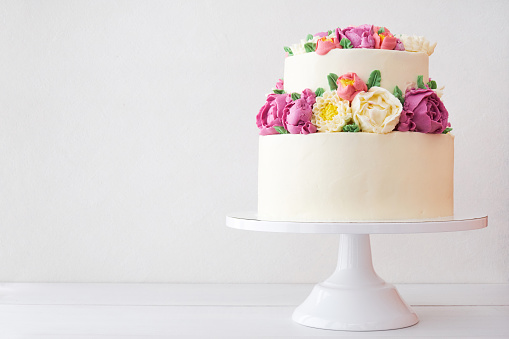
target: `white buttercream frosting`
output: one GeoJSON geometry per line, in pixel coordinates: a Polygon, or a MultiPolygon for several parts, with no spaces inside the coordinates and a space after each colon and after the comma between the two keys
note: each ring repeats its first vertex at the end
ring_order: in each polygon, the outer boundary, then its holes
{"type": "Polygon", "coordinates": [[[397,36],[402,42],[404,46],[406,51],[415,52],[420,52],[425,53],[429,56],[432,55],[437,44],[437,42],[431,44],[429,40],[422,36],[411,36],[402,34],[397,36]]]}
{"type": "Polygon", "coordinates": [[[373,70],[381,70],[381,82],[380,86],[392,92],[397,85],[403,92],[408,82],[416,81],[418,75],[423,75],[423,81],[428,82],[428,76],[429,58],[427,54],[401,51],[374,49],[334,49],[325,55],[319,55],[313,52],[286,58],[284,73],[285,88],[286,92],[302,92],[306,87],[314,91],[319,87],[329,89],[327,77],[331,72],[339,76],[347,73],[354,72],[366,83],[373,70]]]}
{"type": "Polygon", "coordinates": [[[265,220],[306,221],[377,220],[398,219],[420,219],[453,216],[454,137],[450,134],[430,134],[396,131],[388,134],[358,133],[317,133],[306,135],[294,134],[259,136],[258,200],[258,217],[265,220]]]}

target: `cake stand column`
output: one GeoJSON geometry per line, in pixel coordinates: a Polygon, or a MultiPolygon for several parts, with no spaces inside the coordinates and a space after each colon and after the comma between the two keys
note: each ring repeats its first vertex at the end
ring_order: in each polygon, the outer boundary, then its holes
{"type": "Polygon", "coordinates": [[[338,260],[335,272],[325,281],[316,285],[307,299],[293,313],[293,320],[306,326],[324,329],[355,331],[366,331],[396,329],[411,326],[418,322],[418,317],[402,299],[394,286],[387,283],[377,275],[373,269],[369,234],[342,234],[340,238],[338,260]]]}

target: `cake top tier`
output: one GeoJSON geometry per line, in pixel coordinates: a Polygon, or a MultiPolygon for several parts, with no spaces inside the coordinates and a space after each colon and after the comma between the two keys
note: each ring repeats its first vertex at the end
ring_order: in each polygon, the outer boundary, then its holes
{"type": "Polygon", "coordinates": [[[285,47],[288,56],[285,60],[284,80],[280,79],[257,115],[256,122],[261,135],[278,134],[297,134],[351,132],[360,132],[385,134],[394,131],[438,134],[450,132],[449,114],[441,99],[444,87],[438,88],[437,83],[428,76],[428,59],[436,44],[431,45],[424,37],[394,36],[387,28],[370,25],[360,25],[310,35],[299,44],[285,47]]]}
{"type": "Polygon", "coordinates": [[[426,53],[429,56],[433,53],[436,43],[431,44],[427,39],[421,36],[410,36],[402,34],[397,35],[393,35],[388,28],[382,26],[378,26],[367,24],[357,26],[349,26],[343,29],[339,28],[313,34],[308,34],[306,38],[300,41],[299,43],[284,47],[287,56],[303,54],[311,52],[315,52],[320,55],[324,55],[333,49],[350,49],[354,48],[379,49],[426,53]]]}

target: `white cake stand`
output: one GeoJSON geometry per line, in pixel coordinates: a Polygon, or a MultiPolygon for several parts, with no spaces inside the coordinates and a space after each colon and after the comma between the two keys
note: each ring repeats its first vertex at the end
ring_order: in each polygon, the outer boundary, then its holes
{"type": "Polygon", "coordinates": [[[255,213],[239,213],[226,216],[226,225],[232,228],[255,231],[292,233],[333,234],[341,234],[340,239],[338,260],[335,272],[325,281],[316,285],[309,296],[293,313],[293,320],[302,325],[323,329],[353,331],[368,331],[398,329],[414,325],[419,321],[417,315],[402,299],[394,286],[387,283],[377,275],[373,269],[369,234],[427,233],[461,231],[480,229],[487,226],[487,216],[463,218],[456,217],[430,220],[343,222],[295,222],[258,220],[255,213]]]}

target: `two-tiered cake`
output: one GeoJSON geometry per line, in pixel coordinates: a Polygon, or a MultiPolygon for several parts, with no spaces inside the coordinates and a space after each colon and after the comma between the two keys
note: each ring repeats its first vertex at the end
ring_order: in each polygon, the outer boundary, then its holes
{"type": "Polygon", "coordinates": [[[259,129],[258,218],[263,220],[316,221],[419,219],[453,216],[453,164],[454,138],[449,132],[448,113],[441,100],[441,91],[428,75],[428,59],[435,47],[422,37],[395,36],[386,28],[369,24],[310,35],[299,44],[284,48],[288,54],[285,60],[284,79],[279,81],[256,117],[259,129]]]}

